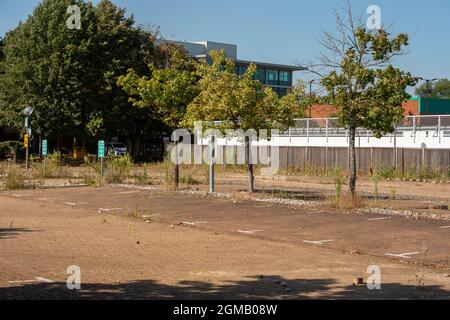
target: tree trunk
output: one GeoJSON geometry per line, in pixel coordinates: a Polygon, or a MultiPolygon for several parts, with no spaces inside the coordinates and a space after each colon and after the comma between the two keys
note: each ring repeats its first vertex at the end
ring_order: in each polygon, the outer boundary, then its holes
{"type": "Polygon", "coordinates": [[[139,137],[135,142],[134,147],[133,154],[129,154],[134,158],[132,159],[137,160],[139,158],[139,154],[141,145],[141,140],[139,137]]]}
{"type": "Polygon", "coordinates": [[[57,137],[57,150],[61,152],[63,151],[63,146],[64,142],[62,134],[58,134],[57,137]]]}
{"type": "Polygon", "coordinates": [[[355,141],[356,137],[356,127],[352,126],[349,131],[349,135],[350,157],[350,181],[349,186],[353,201],[355,201],[356,197],[356,184],[357,176],[356,155],[355,141]]]}
{"type": "Polygon", "coordinates": [[[248,166],[248,192],[250,193],[254,193],[254,168],[252,163],[251,154],[251,146],[250,139],[249,137],[247,141],[246,139],[246,159],[248,166]]]}
{"type": "Polygon", "coordinates": [[[127,138],[127,150],[130,155],[132,155],[133,149],[133,140],[131,138],[127,138]]]}

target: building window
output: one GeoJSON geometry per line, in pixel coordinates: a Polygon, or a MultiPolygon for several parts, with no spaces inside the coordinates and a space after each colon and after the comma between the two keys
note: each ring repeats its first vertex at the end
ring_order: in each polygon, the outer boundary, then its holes
{"type": "Polygon", "coordinates": [[[278,85],[279,77],[278,70],[274,70],[270,69],[268,71],[268,84],[274,85],[278,85]]]}
{"type": "Polygon", "coordinates": [[[239,66],[239,75],[244,75],[248,68],[247,66],[239,66]]]}
{"type": "Polygon", "coordinates": [[[256,72],[254,76],[254,80],[258,80],[259,81],[263,84],[267,83],[266,82],[266,69],[258,67],[256,72]]]}
{"type": "Polygon", "coordinates": [[[280,71],[279,74],[279,84],[285,86],[290,86],[291,84],[291,79],[290,72],[288,71],[280,71]]]}

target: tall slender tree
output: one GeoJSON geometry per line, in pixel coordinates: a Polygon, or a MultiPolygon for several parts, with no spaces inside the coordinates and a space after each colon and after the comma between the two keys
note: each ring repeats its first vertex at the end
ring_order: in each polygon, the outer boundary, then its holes
{"type": "Polygon", "coordinates": [[[322,44],[328,53],[322,54],[322,66],[332,70],[320,81],[327,91],[326,102],[336,106],[340,123],[348,129],[349,135],[350,159],[350,177],[349,188],[354,200],[356,195],[357,165],[355,141],[357,128],[365,128],[373,132],[375,136],[380,137],[384,134],[393,132],[394,126],[403,116],[404,111],[401,104],[410,97],[406,91],[407,87],[415,85],[416,79],[408,72],[403,71],[393,65],[393,58],[402,54],[402,49],[409,45],[408,35],[401,33],[393,37],[385,29],[375,30],[367,30],[361,20],[354,18],[350,3],[348,3],[348,7],[343,9],[345,13],[336,12],[336,32],[324,32],[322,44]]]}

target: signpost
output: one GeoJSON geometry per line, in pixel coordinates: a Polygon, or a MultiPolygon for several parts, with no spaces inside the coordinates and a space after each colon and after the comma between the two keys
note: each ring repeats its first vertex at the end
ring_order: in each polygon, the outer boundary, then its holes
{"type": "Polygon", "coordinates": [[[101,164],[101,175],[103,178],[103,162],[105,155],[105,144],[104,140],[100,140],[99,142],[98,140],[98,158],[100,158],[101,164]]]}
{"type": "Polygon", "coordinates": [[[24,143],[26,150],[26,171],[28,171],[29,163],[28,165],[29,159],[29,138],[31,138],[31,130],[29,127],[29,118],[32,114],[33,113],[33,109],[31,106],[27,106],[23,111],[23,113],[25,116],[25,128],[24,143]]]}
{"type": "Polygon", "coordinates": [[[42,143],[42,154],[44,158],[45,159],[48,153],[48,151],[47,144],[48,146],[47,140],[43,140],[42,143]]]}
{"type": "Polygon", "coordinates": [[[28,172],[28,166],[29,150],[29,138],[28,134],[25,134],[24,137],[24,146],[26,150],[26,169],[28,172]]]}
{"type": "Polygon", "coordinates": [[[48,146],[47,140],[43,140],[42,143],[42,154],[44,162],[44,172],[46,172],[46,159],[48,152],[47,144],[48,146]]]}
{"type": "Polygon", "coordinates": [[[210,170],[209,174],[210,182],[210,193],[214,193],[215,191],[215,181],[214,177],[215,173],[214,166],[216,154],[215,156],[215,147],[216,149],[215,142],[215,137],[213,134],[210,138],[209,149],[210,147],[210,170]]]}

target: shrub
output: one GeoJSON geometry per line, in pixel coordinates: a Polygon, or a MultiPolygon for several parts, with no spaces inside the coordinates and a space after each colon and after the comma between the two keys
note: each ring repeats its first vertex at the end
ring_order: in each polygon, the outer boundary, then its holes
{"type": "Polygon", "coordinates": [[[121,157],[116,157],[108,158],[106,162],[106,171],[105,178],[108,183],[121,183],[130,176],[130,173],[133,167],[133,163],[131,157],[128,155],[121,157]]]}

